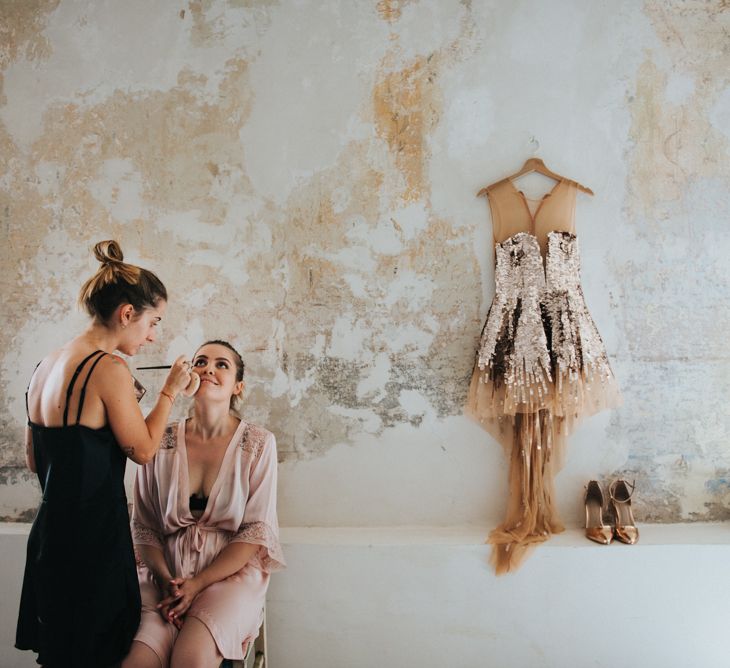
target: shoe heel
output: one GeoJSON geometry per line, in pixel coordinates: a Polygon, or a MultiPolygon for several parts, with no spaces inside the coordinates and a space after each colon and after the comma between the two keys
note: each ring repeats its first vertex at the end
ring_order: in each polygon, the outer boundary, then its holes
{"type": "Polygon", "coordinates": [[[636,526],[631,505],[631,501],[635,488],[635,483],[629,484],[626,480],[621,479],[613,481],[609,489],[609,493],[615,519],[615,523],[614,534],[616,539],[627,544],[635,544],[639,538],[639,532],[636,526]]]}
{"type": "Polygon", "coordinates": [[[613,538],[613,532],[610,526],[604,524],[603,517],[603,512],[604,498],[599,483],[594,480],[590,480],[586,488],[585,497],[585,534],[588,539],[598,543],[607,545],[611,543],[613,538]]]}

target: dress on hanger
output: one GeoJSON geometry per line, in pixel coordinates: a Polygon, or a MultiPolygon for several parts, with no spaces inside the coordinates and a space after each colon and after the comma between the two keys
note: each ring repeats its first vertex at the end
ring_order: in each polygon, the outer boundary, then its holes
{"type": "Polygon", "coordinates": [[[516,569],[523,560],[529,547],[563,530],[553,499],[553,476],[561,468],[566,439],[577,419],[620,404],[620,394],[601,338],[587,308],[580,284],[580,258],[574,223],[577,184],[563,178],[540,200],[528,200],[509,179],[493,185],[488,191],[496,247],[495,294],[481,337],[469,392],[467,411],[502,444],[510,461],[509,502],[505,521],[490,534],[489,541],[494,547],[491,560],[498,574],[516,569]]]}

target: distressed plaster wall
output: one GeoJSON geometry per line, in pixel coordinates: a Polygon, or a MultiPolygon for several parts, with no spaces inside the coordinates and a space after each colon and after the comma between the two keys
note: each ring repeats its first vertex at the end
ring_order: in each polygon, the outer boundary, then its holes
{"type": "MultiPolygon", "coordinates": [[[[730,8],[725,1],[587,2],[407,1],[166,1],[0,0],[0,198],[3,322],[0,332],[0,517],[31,518],[38,499],[37,486],[22,466],[23,390],[37,359],[85,325],[72,306],[80,283],[95,269],[88,247],[101,238],[118,238],[128,258],[158,272],[172,296],[159,345],[134,362],[166,361],[211,337],[229,338],[242,351],[248,366],[247,416],[277,433],[280,458],[280,519],[284,525],[491,524],[503,513],[507,465],[497,444],[461,415],[477,340],[493,289],[491,231],[485,203],[473,196],[480,187],[516,170],[535,147],[551,167],[594,188],[595,198],[582,197],[577,208],[585,293],[625,393],[624,407],[587,420],[573,438],[566,468],[558,479],[559,503],[568,523],[577,523],[583,481],[625,474],[638,481],[638,514],[643,520],[672,521],[727,519],[730,496],[728,310],[730,85],[730,8]]],[[[163,377],[143,377],[151,390],[163,377]]]]}

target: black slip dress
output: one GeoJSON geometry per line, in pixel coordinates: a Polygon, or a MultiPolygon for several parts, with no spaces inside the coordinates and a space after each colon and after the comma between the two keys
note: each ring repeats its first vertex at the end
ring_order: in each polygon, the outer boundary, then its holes
{"type": "Polygon", "coordinates": [[[96,365],[106,353],[96,350],[79,364],[68,386],[62,427],[47,427],[28,422],[32,435],[36,468],[43,496],[29,536],[15,647],[38,652],[38,664],[50,668],[103,668],[117,663],[126,655],[139,624],[141,604],[130,532],[124,481],[126,459],[108,425],[96,430],[80,424],[87,383],[96,365]],[[68,407],[75,383],[86,364],[93,359],[81,389],[75,425],[68,425],[68,407]]]}

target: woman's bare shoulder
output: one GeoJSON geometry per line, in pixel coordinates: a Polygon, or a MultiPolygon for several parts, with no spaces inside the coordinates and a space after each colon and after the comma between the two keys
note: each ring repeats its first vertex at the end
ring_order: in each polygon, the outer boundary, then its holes
{"type": "Polygon", "coordinates": [[[97,377],[97,381],[110,385],[114,385],[119,382],[123,381],[128,383],[132,381],[132,376],[129,368],[125,360],[117,355],[112,353],[105,353],[99,360],[97,368],[100,372],[97,377]]]}
{"type": "MultiPolygon", "coordinates": [[[[44,387],[49,379],[55,379],[65,387],[74,373],[82,368],[82,364],[95,352],[100,352],[81,345],[74,341],[70,342],[50,352],[37,363],[30,380],[29,389],[33,391],[38,387],[44,387]]],[[[103,363],[101,358],[98,363],[103,363]]],[[[108,357],[107,354],[100,357],[108,357]]]]}

